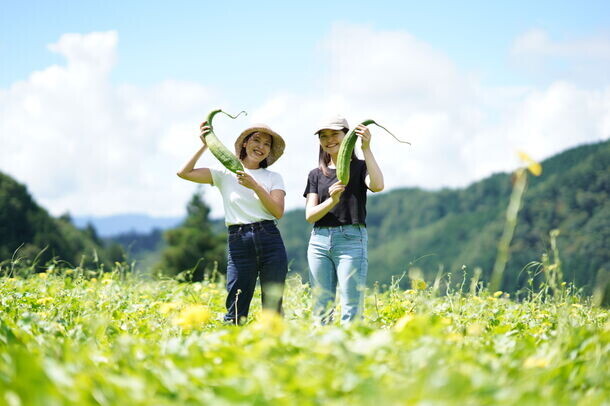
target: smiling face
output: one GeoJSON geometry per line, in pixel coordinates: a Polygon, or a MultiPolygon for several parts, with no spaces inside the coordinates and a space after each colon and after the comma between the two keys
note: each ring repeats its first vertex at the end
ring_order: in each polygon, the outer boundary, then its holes
{"type": "Polygon", "coordinates": [[[254,162],[260,162],[269,156],[271,150],[272,142],[272,137],[266,133],[255,132],[248,137],[248,139],[244,142],[243,146],[245,149],[246,154],[246,158],[254,162]]]}
{"type": "Polygon", "coordinates": [[[341,142],[345,136],[344,132],[340,130],[336,130],[324,129],[319,132],[319,141],[322,148],[324,152],[326,152],[332,156],[338,154],[339,149],[341,142]]]}

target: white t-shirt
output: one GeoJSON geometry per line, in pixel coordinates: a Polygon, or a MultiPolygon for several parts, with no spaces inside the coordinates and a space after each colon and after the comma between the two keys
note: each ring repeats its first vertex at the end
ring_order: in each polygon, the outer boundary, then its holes
{"type": "MultiPolygon", "coordinates": [[[[225,215],[225,224],[227,225],[252,223],[267,220],[277,220],[263,205],[259,198],[253,190],[241,185],[237,182],[237,176],[232,172],[224,168],[210,168],[213,180],[213,185],[218,187],[222,196],[225,215]]],[[[251,176],[269,192],[273,190],[285,190],[283,179],[280,174],[266,169],[267,168],[249,169],[245,168],[244,171],[251,176]]]]}

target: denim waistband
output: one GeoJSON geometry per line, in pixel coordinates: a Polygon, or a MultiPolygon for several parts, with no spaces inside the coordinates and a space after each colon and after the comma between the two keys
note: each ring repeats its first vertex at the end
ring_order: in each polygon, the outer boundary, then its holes
{"type": "Polygon", "coordinates": [[[360,229],[366,229],[366,226],[362,224],[346,224],[348,225],[330,226],[315,226],[314,229],[323,230],[327,230],[331,231],[336,230],[342,231],[345,229],[355,228],[360,229]]]}
{"type": "Polygon", "coordinates": [[[229,225],[227,230],[231,233],[232,232],[237,232],[246,229],[259,229],[265,226],[274,225],[275,225],[275,221],[271,220],[264,220],[262,221],[253,223],[241,224],[229,225]]]}
{"type": "Polygon", "coordinates": [[[363,224],[345,224],[347,225],[329,226],[314,226],[314,228],[323,229],[338,229],[354,227],[357,228],[365,228],[367,227],[363,224]]]}

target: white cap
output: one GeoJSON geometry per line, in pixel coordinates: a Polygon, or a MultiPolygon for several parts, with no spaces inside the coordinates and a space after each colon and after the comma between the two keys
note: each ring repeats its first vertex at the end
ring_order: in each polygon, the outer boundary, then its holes
{"type": "Polygon", "coordinates": [[[324,124],[318,127],[314,134],[318,134],[321,131],[325,129],[334,130],[345,130],[345,131],[349,130],[349,126],[347,121],[344,117],[339,115],[336,115],[324,121],[324,124]]]}

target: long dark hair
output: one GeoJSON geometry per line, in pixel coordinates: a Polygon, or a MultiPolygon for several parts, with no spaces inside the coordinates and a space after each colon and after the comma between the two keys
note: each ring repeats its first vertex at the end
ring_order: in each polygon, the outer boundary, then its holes
{"type": "MultiPolygon", "coordinates": [[[[247,142],[251,137],[254,133],[254,132],[246,136],[242,142],[242,145],[239,156],[239,159],[242,160],[247,156],[247,153],[245,148],[243,144],[247,142]]],[[[266,158],[260,162],[259,165],[260,168],[267,168],[268,164],[267,158],[266,158]]],[[[271,148],[273,145],[273,137],[271,137],[271,143],[272,141],[271,148]]]]}
{"type": "MultiPolygon", "coordinates": [[[[321,145],[320,144],[319,151],[319,169],[321,170],[324,175],[328,177],[330,174],[328,166],[331,160],[331,158],[330,154],[324,151],[321,145]]],[[[352,151],[351,159],[357,159],[357,157],[354,151],[352,151]]],[[[346,135],[349,129],[345,128],[342,130],[346,135]]]]}

